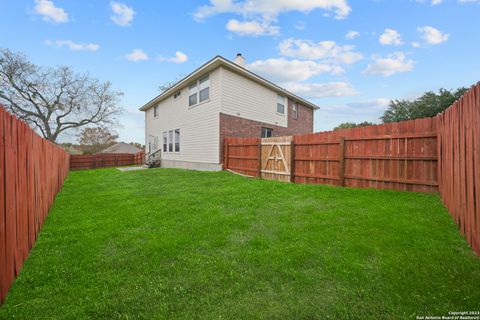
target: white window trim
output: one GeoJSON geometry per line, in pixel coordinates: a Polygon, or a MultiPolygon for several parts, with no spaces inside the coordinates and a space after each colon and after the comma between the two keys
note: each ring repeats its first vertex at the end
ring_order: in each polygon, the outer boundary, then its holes
{"type": "Polygon", "coordinates": [[[188,107],[190,109],[192,109],[204,104],[210,102],[210,98],[206,100],[196,104],[188,107]]]}
{"type": "Polygon", "coordinates": [[[271,131],[271,135],[272,133],[271,137],[274,137],[274,129],[269,127],[261,127],[261,138],[269,138],[267,137],[263,137],[264,129],[267,130],[271,131]]]}
{"type": "MultiPolygon", "coordinates": [[[[275,111],[277,115],[285,116],[285,110],[288,109],[288,108],[285,103],[286,97],[282,95],[277,93],[275,101],[275,111]],[[283,101],[284,111],[283,113],[278,112],[278,105],[277,107],[278,102],[278,98],[279,96],[283,97],[283,101]]],[[[287,99],[287,103],[288,105],[288,101],[287,99]]]]}
{"type": "Polygon", "coordinates": [[[162,134],[162,153],[167,153],[168,151],[168,131],[164,131],[162,134]],[[167,139],[164,139],[165,138],[167,139]]]}
{"type": "Polygon", "coordinates": [[[160,107],[158,106],[160,105],[157,105],[153,107],[153,118],[155,119],[159,117],[159,113],[158,111],[160,107]],[[155,109],[157,110],[157,114],[155,116],[155,109]]]}
{"type": "Polygon", "coordinates": [[[179,101],[182,97],[182,92],[181,90],[176,92],[173,95],[174,101],[179,101]]]}
{"type": "Polygon", "coordinates": [[[194,108],[200,105],[210,102],[210,98],[211,94],[210,89],[209,92],[209,98],[206,100],[200,102],[200,80],[208,76],[209,85],[208,85],[209,90],[211,87],[210,80],[211,80],[210,73],[209,73],[202,76],[198,79],[196,81],[192,82],[187,86],[188,94],[187,104],[189,109],[194,108]],[[196,84],[197,104],[190,105],[190,95],[191,97],[190,91],[190,87],[193,83],[197,83],[196,84]]]}
{"type": "Polygon", "coordinates": [[[163,131],[162,136],[162,144],[161,149],[162,147],[162,152],[168,154],[180,154],[182,149],[181,142],[181,131],[180,127],[175,129],[167,130],[163,131]],[[180,139],[179,147],[180,151],[175,151],[175,146],[176,142],[175,133],[176,130],[179,130],[180,139]],[[166,135],[166,151],[164,151],[163,136],[165,133],[166,135]],[[170,142],[172,143],[172,151],[169,151],[170,142]],[[170,135],[170,131],[172,131],[172,141],[170,141],[170,135]]]}

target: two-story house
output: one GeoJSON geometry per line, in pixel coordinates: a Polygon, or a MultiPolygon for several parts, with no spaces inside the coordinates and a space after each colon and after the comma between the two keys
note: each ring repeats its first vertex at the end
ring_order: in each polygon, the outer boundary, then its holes
{"type": "Polygon", "coordinates": [[[205,170],[221,170],[223,138],[228,136],[241,137],[265,137],[312,133],[314,113],[318,106],[300,97],[251,72],[245,68],[245,60],[239,53],[233,62],[218,55],[140,108],[145,114],[145,134],[147,155],[160,149],[162,167],[172,167],[205,170]]]}

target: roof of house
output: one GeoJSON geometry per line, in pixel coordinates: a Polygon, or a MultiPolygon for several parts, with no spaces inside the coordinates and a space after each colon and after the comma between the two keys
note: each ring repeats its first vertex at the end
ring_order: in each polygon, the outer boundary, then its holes
{"type": "Polygon", "coordinates": [[[157,104],[168,97],[179,89],[185,86],[197,77],[204,73],[215,69],[220,66],[223,66],[237,72],[238,73],[249,79],[281,93],[290,98],[299,102],[305,106],[315,110],[320,108],[318,106],[308,101],[267,80],[231,61],[224,58],[224,57],[218,55],[201,66],[156,97],[148,102],[139,109],[141,111],[145,111],[157,104]]]}
{"type": "Polygon", "coordinates": [[[72,145],[69,146],[65,145],[60,145],[66,152],[72,155],[81,155],[83,154],[82,150],[81,150],[76,147],[72,145]]]}
{"type": "Polygon", "coordinates": [[[101,151],[99,152],[102,153],[130,153],[135,154],[144,150],[142,150],[134,146],[124,142],[120,142],[108,147],[101,151]]]}

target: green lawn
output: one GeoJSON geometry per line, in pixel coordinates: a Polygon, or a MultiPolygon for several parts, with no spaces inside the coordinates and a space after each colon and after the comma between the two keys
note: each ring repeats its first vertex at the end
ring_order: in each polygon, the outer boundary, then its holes
{"type": "Polygon", "coordinates": [[[52,209],[35,247],[0,311],[0,318],[32,319],[37,318],[99,319],[168,318],[242,319],[259,318],[294,319],[356,318],[363,319],[411,319],[418,315],[441,315],[451,311],[479,310],[480,306],[480,259],[473,254],[436,194],[428,194],[329,187],[318,185],[299,185],[243,178],[226,172],[208,173],[164,169],[124,172],[112,169],[71,172],[52,209]]]}

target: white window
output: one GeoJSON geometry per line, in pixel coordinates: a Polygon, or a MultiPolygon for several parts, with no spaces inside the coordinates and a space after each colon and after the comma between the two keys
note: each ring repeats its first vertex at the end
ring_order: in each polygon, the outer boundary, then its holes
{"type": "Polygon", "coordinates": [[[179,152],[180,150],[180,129],[175,129],[175,152],[179,152]]]}
{"type": "Polygon", "coordinates": [[[172,130],[163,132],[163,152],[180,152],[180,129],[174,129],[176,130],[172,130]]]}
{"type": "Polygon", "coordinates": [[[198,100],[198,95],[197,82],[190,84],[189,89],[189,106],[193,106],[193,105],[197,104],[198,100]]]}
{"type": "Polygon", "coordinates": [[[206,76],[200,79],[199,82],[199,102],[201,102],[205,101],[209,99],[209,85],[210,87],[209,75],[206,75],[206,76]]]}
{"type": "Polygon", "coordinates": [[[189,106],[193,106],[209,99],[209,85],[210,87],[209,75],[206,75],[195,82],[190,84],[189,87],[189,106]]]}
{"type": "Polygon", "coordinates": [[[174,94],[174,100],[178,100],[181,96],[181,92],[180,91],[174,94]]]}
{"type": "Polygon", "coordinates": [[[285,112],[285,97],[281,95],[277,95],[277,105],[276,109],[277,113],[284,114],[285,112]]]}
{"type": "Polygon", "coordinates": [[[298,119],[298,107],[297,103],[293,103],[292,111],[293,115],[293,119],[298,119]]]}
{"type": "Polygon", "coordinates": [[[168,143],[167,136],[167,132],[163,132],[163,152],[167,152],[167,147],[168,143]]]}
{"type": "Polygon", "coordinates": [[[169,141],[168,146],[168,150],[169,152],[173,152],[173,130],[170,130],[168,133],[168,143],[169,141]]]}
{"type": "Polygon", "coordinates": [[[157,105],[155,106],[154,107],[154,117],[157,117],[158,115],[158,110],[159,106],[157,105]]]}
{"type": "Polygon", "coordinates": [[[271,128],[262,127],[261,130],[261,136],[262,138],[266,138],[273,137],[273,129],[271,128]]]}

